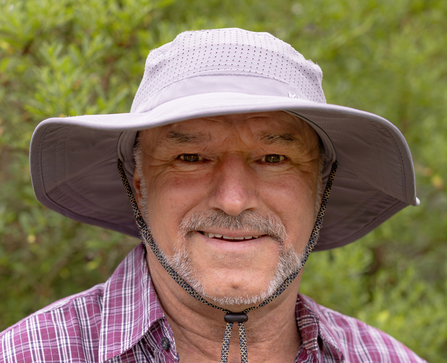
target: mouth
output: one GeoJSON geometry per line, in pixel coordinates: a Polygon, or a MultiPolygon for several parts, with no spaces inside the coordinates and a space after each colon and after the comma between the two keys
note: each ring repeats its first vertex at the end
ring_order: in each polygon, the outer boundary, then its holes
{"type": "Polygon", "coordinates": [[[239,241],[252,240],[257,239],[261,237],[268,236],[266,235],[253,235],[239,236],[235,237],[227,236],[215,233],[206,232],[202,231],[198,231],[198,232],[206,237],[211,239],[215,239],[231,241],[239,241]]]}

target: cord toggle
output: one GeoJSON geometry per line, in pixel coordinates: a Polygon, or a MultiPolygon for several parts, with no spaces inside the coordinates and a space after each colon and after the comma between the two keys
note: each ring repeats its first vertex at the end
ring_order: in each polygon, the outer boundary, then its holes
{"type": "Polygon", "coordinates": [[[230,323],[243,323],[248,321],[248,317],[247,314],[240,312],[242,313],[227,313],[224,318],[225,322],[230,323]]]}

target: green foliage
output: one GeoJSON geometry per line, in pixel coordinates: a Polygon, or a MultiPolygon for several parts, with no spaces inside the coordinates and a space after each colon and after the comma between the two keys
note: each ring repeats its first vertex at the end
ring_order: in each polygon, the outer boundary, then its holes
{"type": "Polygon", "coordinates": [[[374,244],[368,236],[364,239],[363,244],[355,243],[330,252],[312,254],[306,266],[300,289],[302,293],[308,295],[321,304],[354,317],[386,332],[402,342],[430,362],[443,362],[446,355],[447,323],[445,309],[447,298],[445,293],[447,286],[445,277],[447,272],[445,267],[438,282],[429,283],[421,278],[414,261],[404,261],[401,256],[396,258],[397,264],[393,266],[384,266],[377,270],[373,249],[374,244]]]}
{"type": "Polygon", "coordinates": [[[444,362],[447,358],[447,271],[445,266],[447,227],[447,148],[446,144],[447,124],[444,120],[447,109],[447,46],[447,2],[440,0],[316,0],[311,2],[234,0],[154,0],[150,1],[134,0],[0,0],[0,288],[3,292],[0,308],[0,330],[56,299],[80,291],[106,279],[126,253],[138,242],[118,234],[73,222],[43,207],[35,200],[29,178],[28,147],[32,132],[37,123],[48,117],[86,114],[127,112],[139,83],[148,51],[169,41],[183,30],[234,26],[257,31],[268,31],[286,41],[320,65],[325,73],[324,88],[328,102],[349,106],[380,114],[393,122],[403,131],[413,152],[421,205],[416,208],[407,208],[360,241],[340,249],[311,255],[302,284],[302,291],[321,303],[341,312],[354,316],[390,333],[431,362],[444,362]]]}

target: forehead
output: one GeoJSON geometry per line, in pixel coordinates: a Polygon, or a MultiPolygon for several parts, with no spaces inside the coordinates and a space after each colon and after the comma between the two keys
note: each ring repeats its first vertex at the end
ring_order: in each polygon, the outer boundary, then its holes
{"type": "Polygon", "coordinates": [[[237,136],[237,137],[245,140],[258,141],[268,144],[277,143],[286,145],[301,144],[301,146],[314,147],[318,148],[318,137],[315,131],[305,122],[298,117],[282,111],[270,112],[238,114],[198,118],[188,120],[147,130],[140,131],[142,144],[147,145],[160,146],[160,144],[191,144],[205,143],[214,141],[227,142],[231,142],[231,137],[237,136]]]}

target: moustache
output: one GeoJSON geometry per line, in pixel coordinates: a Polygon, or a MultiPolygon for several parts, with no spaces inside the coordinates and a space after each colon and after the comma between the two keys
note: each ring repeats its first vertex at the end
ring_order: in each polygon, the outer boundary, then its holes
{"type": "Polygon", "coordinates": [[[254,235],[268,235],[282,245],[287,238],[286,228],[279,218],[273,215],[263,215],[256,212],[248,211],[244,211],[240,214],[236,216],[229,215],[220,210],[211,210],[206,212],[199,212],[188,215],[181,221],[180,228],[180,232],[182,236],[187,238],[197,231],[203,231],[215,228],[221,228],[233,231],[248,231],[254,235]]]}

